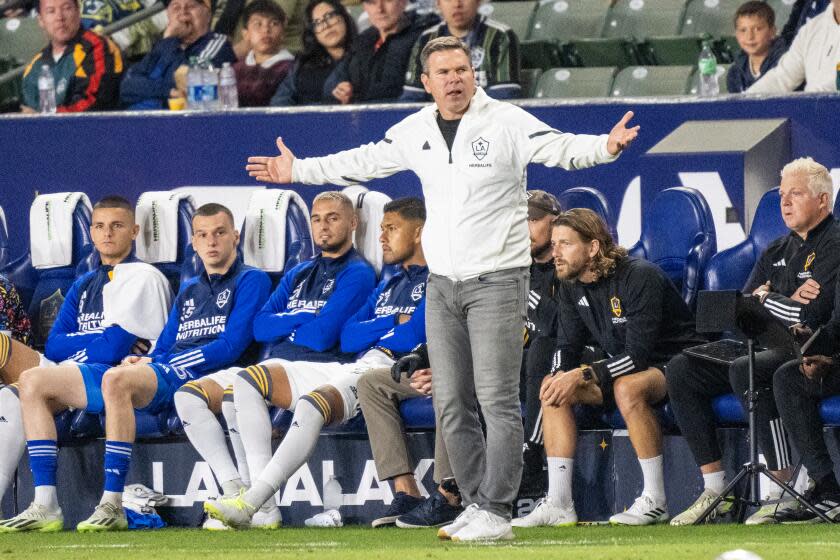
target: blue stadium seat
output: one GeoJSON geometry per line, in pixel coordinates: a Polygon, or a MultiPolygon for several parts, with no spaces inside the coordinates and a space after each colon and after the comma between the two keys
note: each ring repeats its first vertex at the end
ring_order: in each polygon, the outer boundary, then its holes
{"type": "Polygon", "coordinates": [[[191,238],[192,234],[192,217],[195,210],[195,202],[189,194],[176,191],[150,191],[144,193],[139,197],[136,208],[136,217],[140,230],[136,243],[136,256],[142,261],[152,264],[162,272],[170,282],[173,292],[177,293],[180,284],[182,267],[192,254],[191,238]]]}
{"type": "Polygon", "coordinates": [[[716,420],[721,424],[729,425],[732,424],[745,424],[747,421],[747,417],[739,399],[734,394],[731,393],[719,396],[713,399],[712,404],[716,420]]]}
{"type": "Polygon", "coordinates": [[[267,272],[275,285],[287,270],[308,259],[314,254],[309,213],[305,203],[297,193],[291,190],[267,189],[252,192],[242,231],[240,245],[245,263],[267,272]]]}
{"type": "Polygon", "coordinates": [[[558,197],[562,209],[567,210],[573,208],[584,208],[592,210],[600,216],[608,226],[614,239],[618,239],[612,212],[606,197],[597,189],[590,187],[575,187],[563,191],[558,197]]]}
{"type": "Polygon", "coordinates": [[[674,187],[660,192],[643,214],[641,238],[629,251],[631,255],[644,258],[659,266],[681,291],[686,302],[693,309],[697,293],[701,286],[707,264],[716,249],[716,237],[714,223],[708,204],[697,190],[685,187],[674,187]]]}
{"type": "Polygon", "coordinates": [[[781,216],[779,189],[775,188],[765,193],[760,200],[755,211],[749,234],[743,242],[718,253],[710,259],[705,274],[703,289],[712,290],[743,289],[755,263],[761,254],[771,242],[789,232],[781,216]]]}
{"type": "Polygon", "coordinates": [[[835,396],[822,400],[820,407],[820,413],[823,421],[826,425],[833,426],[840,426],[840,396],[835,396]]]}
{"type": "MultiPolygon", "coordinates": [[[[135,411],[136,437],[139,439],[155,439],[170,435],[170,432],[167,423],[171,413],[171,410],[165,410],[155,414],[135,411]]],[[[100,425],[103,435],[105,426],[105,414],[99,416],[100,425]]]]}
{"type": "Polygon", "coordinates": [[[15,285],[28,305],[28,312],[32,321],[34,342],[38,347],[44,344],[67,292],[76,277],[76,268],[92,251],[90,235],[91,206],[88,197],[83,193],[56,193],[37,196],[30,210],[30,251],[17,260],[8,264],[4,272],[15,285]]]}
{"type": "Polygon", "coordinates": [[[400,411],[404,424],[407,429],[435,429],[435,415],[431,397],[419,397],[403,400],[400,404],[400,411]]]}

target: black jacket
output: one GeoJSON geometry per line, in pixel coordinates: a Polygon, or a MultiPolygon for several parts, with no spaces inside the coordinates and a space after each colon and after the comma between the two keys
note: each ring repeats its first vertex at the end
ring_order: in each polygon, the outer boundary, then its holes
{"type": "Polygon", "coordinates": [[[556,333],[557,310],[558,306],[557,297],[559,282],[556,277],[553,259],[545,263],[532,263],[530,270],[530,288],[526,323],[528,339],[532,339],[538,336],[554,337],[556,333]]]}
{"type": "Polygon", "coordinates": [[[805,240],[793,232],[776,240],[768,246],[754,267],[744,291],[751,293],[761,285],[770,282],[771,292],[765,300],[764,305],[772,314],[788,325],[804,323],[813,329],[827,322],[832,312],[837,271],[840,266],[840,222],[830,215],[811,230],[805,240]],[[789,298],[808,278],[813,278],[820,286],[820,295],[805,306],[789,298]]]}
{"type": "Polygon", "coordinates": [[[685,348],[705,342],[695,331],[694,317],[676,287],[658,267],[642,259],[628,257],[619,260],[613,273],[609,276],[589,284],[573,281],[561,281],[558,293],[557,348],[552,365],[552,372],[571,370],[579,366],[583,349],[591,337],[609,357],[591,364],[599,379],[604,380],[638,372],[667,361],[685,348]]]}
{"type": "Polygon", "coordinates": [[[357,37],[351,48],[346,78],[353,86],[352,103],[367,103],[392,101],[401,95],[413,46],[422,31],[440,21],[435,15],[418,15],[413,10],[404,14],[399,30],[387,37],[383,44],[377,49],[376,45],[379,39],[379,31],[373,27],[367,29],[357,37]]]}

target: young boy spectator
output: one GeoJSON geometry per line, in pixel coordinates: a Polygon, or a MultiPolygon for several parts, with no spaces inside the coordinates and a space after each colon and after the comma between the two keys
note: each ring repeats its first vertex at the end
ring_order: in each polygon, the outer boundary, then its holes
{"type": "Polygon", "coordinates": [[[777,36],[775,24],[775,14],[772,8],[763,1],[751,0],[740,6],[736,12],[734,22],[736,39],[741,49],[727,75],[727,84],[729,93],[743,92],[770,69],[774,67],[786,50],[786,45],[783,39],[777,36]]]}
{"type": "Polygon", "coordinates": [[[227,37],[210,31],[210,21],[212,10],[212,0],[170,0],[167,6],[168,24],[163,37],[143,59],[128,71],[120,90],[120,101],[130,109],[160,109],[165,107],[168,97],[186,97],[186,76],[190,58],[196,57],[200,64],[209,63],[218,68],[225,62],[235,62],[236,58],[227,37]]]}
{"type": "Polygon", "coordinates": [[[234,65],[236,75],[240,106],[247,107],[267,106],[280,83],[287,76],[295,57],[283,47],[286,16],[282,8],[271,0],[254,0],[245,7],[242,18],[244,29],[243,34],[251,49],[245,58],[234,65]]]}
{"type": "Polygon", "coordinates": [[[38,79],[43,66],[48,66],[55,82],[57,112],[77,112],[108,109],[116,107],[120,76],[123,71],[122,55],[117,47],[110,39],[82,29],[79,5],[73,0],[41,0],[38,5],[38,21],[49,41],[48,45],[34,57],[25,70],[23,80],[23,93],[22,112],[33,113],[39,108],[38,79]]]}

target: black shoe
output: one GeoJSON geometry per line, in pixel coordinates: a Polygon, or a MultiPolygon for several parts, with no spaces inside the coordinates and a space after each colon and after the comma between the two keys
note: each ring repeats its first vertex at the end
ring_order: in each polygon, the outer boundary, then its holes
{"type": "Polygon", "coordinates": [[[383,516],[372,521],[372,527],[377,527],[394,524],[398,517],[414,510],[426,502],[423,498],[414,497],[403,492],[397,492],[391,504],[383,516]]]}
{"type": "Polygon", "coordinates": [[[397,527],[404,528],[421,528],[438,527],[451,523],[464,509],[459,506],[450,506],[445,496],[436,489],[425,501],[412,511],[401,516],[396,521],[397,527]]]}
{"type": "MultiPolygon", "coordinates": [[[[804,494],[804,498],[818,510],[830,519],[835,520],[840,519],[840,492],[836,491],[824,491],[820,492],[816,489],[808,491],[804,494]]],[[[809,509],[801,504],[798,504],[798,507],[789,509],[783,512],[780,511],[776,516],[777,521],[781,523],[820,523],[825,522],[809,509]]]]}

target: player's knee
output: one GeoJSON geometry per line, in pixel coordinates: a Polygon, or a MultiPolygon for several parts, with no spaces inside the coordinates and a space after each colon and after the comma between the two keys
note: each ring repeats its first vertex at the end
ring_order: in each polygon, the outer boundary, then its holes
{"type": "Polygon", "coordinates": [[[376,393],[378,387],[380,386],[378,372],[375,370],[363,373],[358,379],[356,385],[360,400],[369,398],[376,393]]]}
{"type": "Polygon", "coordinates": [[[272,392],[272,379],[269,371],[267,367],[260,365],[254,365],[246,368],[238,373],[234,383],[233,389],[234,393],[239,390],[255,390],[265,399],[270,399],[272,392]]]}
{"type": "Polygon", "coordinates": [[[206,391],[196,382],[190,381],[181,386],[176,392],[174,396],[174,403],[179,416],[183,416],[184,413],[197,406],[209,407],[209,397],[206,391]]]}
{"type": "Polygon", "coordinates": [[[340,396],[334,388],[327,386],[316,389],[300,397],[301,400],[308,403],[314,407],[322,417],[325,425],[342,422],[343,418],[343,403],[340,396]]]}
{"type": "Polygon", "coordinates": [[[103,375],[101,387],[103,397],[108,400],[113,399],[130,398],[130,381],[125,368],[111,368],[103,375]]]}
{"type": "Polygon", "coordinates": [[[619,377],[614,383],[613,388],[615,401],[622,413],[635,410],[644,405],[646,401],[646,388],[643,382],[630,376],[619,377]]]}
{"type": "Polygon", "coordinates": [[[24,400],[43,397],[48,386],[47,379],[42,368],[32,368],[21,373],[17,382],[18,392],[21,399],[24,400]]]}

